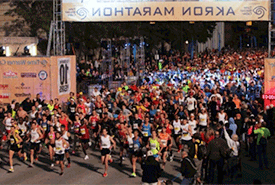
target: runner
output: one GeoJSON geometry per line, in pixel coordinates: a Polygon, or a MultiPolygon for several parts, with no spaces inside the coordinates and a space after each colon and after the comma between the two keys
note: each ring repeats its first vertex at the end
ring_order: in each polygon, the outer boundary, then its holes
{"type": "Polygon", "coordinates": [[[192,114],[190,114],[190,121],[189,119],[188,123],[191,127],[192,130],[192,134],[195,134],[196,133],[197,125],[198,123],[196,119],[195,121],[195,116],[192,112],[192,114]]]}
{"type": "Polygon", "coordinates": [[[64,161],[63,163],[64,158],[64,154],[66,149],[68,148],[69,144],[66,140],[62,138],[62,136],[61,132],[56,132],[55,148],[55,152],[56,164],[58,165],[60,164],[61,171],[60,174],[61,177],[64,173],[64,161]]]}
{"type": "MultiPolygon", "coordinates": [[[[101,158],[102,164],[105,164],[105,170],[103,176],[103,177],[107,177],[108,176],[107,172],[108,168],[108,162],[110,158],[110,155],[111,149],[114,149],[116,145],[116,144],[112,137],[109,136],[107,132],[106,128],[103,128],[102,133],[100,145],[101,154],[101,158]],[[112,146],[111,144],[112,142],[112,146]]],[[[113,160],[109,161],[112,162],[112,161],[113,160]]]]}
{"type": "Polygon", "coordinates": [[[80,133],[80,129],[79,129],[81,125],[79,118],[79,114],[77,113],[75,114],[74,129],[74,134],[73,149],[72,154],[75,154],[77,143],[79,141],[79,137],[78,137],[80,133]]]}
{"type": "Polygon", "coordinates": [[[179,116],[177,115],[175,115],[175,120],[173,122],[174,133],[173,137],[177,147],[178,147],[178,153],[179,153],[181,149],[181,145],[179,141],[181,128],[181,121],[179,120],[179,116]]]}
{"type": "Polygon", "coordinates": [[[49,133],[47,135],[47,139],[46,137],[45,144],[49,145],[48,146],[49,152],[51,163],[51,167],[54,167],[54,158],[53,160],[54,154],[55,140],[55,136],[54,127],[52,126],[50,126],[49,133]]]}
{"type": "Polygon", "coordinates": [[[13,156],[15,152],[17,152],[19,157],[23,157],[23,154],[21,154],[21,147],[20,143],[23,141],[21,137],[20,138],[19,134],[17,130],[15,130],[15,126],[11,126],[10,128],[10,132],[8,136],[8,139],[10,143],[9,155],[9,159],[10,167],[9,172],[14,172],[13,165],[13,156]]]}
{"type": "Polygon", "coordinates": [[[159,161],[159,157],[161,156],[161,152],[163,148],[163,146],[160,140],[157,136],[157,134],[155,130],[153,130],[152,133],[152,137],[149,138],[149,141],[147,145],[147,148],[151,150],[152,151],[154,156],[157,161],[159,161]]]}
{"type": "Polygon", "coordinates": [[[172,146],[171,137],[166,131],[167,130],[165,126],[164,128],[163,126],[162,131],[163,132],[159,133],[159,138],[162,144],[162,148],[161,150],[163,163],[162,164],[162,169],[164,170],[166,162],[167,157],[167,153],[172,146]],[[168,146],[168,142],[170,139],[170,143],[168,146]]]}
{"type": "MultiPolygon", "coordinates": [[[[69,141],[71,138],[71,134],[67,131],[65,129],[65,125],[61,125],[61,131],[62,137],[68,144],[69,142],[69,141]]],[[[70,145],[68,145],[65,150],[65,155],[68,162],[67,168],[70,168],[71,164],[70,155],[69,153],[70,145]]]]}
{"type": "Polygon", "coordinates": [[[86,152],[87,148],[88,150],[88,145],[90,137],[89,131],[87,127],[88,126],[88,122],[84,117],[83,113],[81,113],[83,112],[79,113],[79,115],[81,126],[79,128],[80,132],[79,136],[81,140],[81,144],[83,152],[85,155],[84,160],[88,160],[89,158],[86,152]]]}
{"type": "Polygon", "coordinates": [[[151,136],[151,130],[153,126],[151,126],[153,125],[149,123],[150,118],[148,116],[147,118],[146,116],[145,121],[146,122],[142,123],[142,127],[141,125],[142,129],[143,138],[142,141],[143,139],[143,144],[146,145],[147,145],[149,137],[151,136]]]}
{"type": "Polygon", "coordinates": [[[122,163],[124,159],[123,154],[124,154],[124,150],[126,150],[127,152],[128,146],[127,146],[128,144],[126,136],[127,132],[125,121],[123,121],[123,118],[120,118],[119,122],[116,126],[116,127],[118,131],[118,137],[120,144],[120,161],[119,165],[122,166],[122,163]]]}
{"type": "Polygon", "coordinates": [[[206,130],[209,125],[209,118],[205,108],[203,108],[202,111],[203,112],[198,114],[199,120],[199,130],[202,131],[206,131],[206,130]]]}
{"type": "Polygon", "coordinates": [[[188,151],[190,146],[191,146],[192,142],[192,131],[193,133],[191,126],[188,124],[186,119],[185,118],[182,122],[181,128],[182,132],[181,140],[182,148],[184,151],[188,151]]]}
{"type": "Polygon", "coordinates": [[[95,108],[92,112],[92,114],[89,119],[89,123],[91,124],[91,133],[92,139],[94,142],[93,148],[95,149],[99,142],[99,135],[101,131],[101,127],[99,123],[99,119],[100,120],[98,113],[97,115],[95,108]]]}
{"type": "Polygon", "coordinates": [[[29,134],[30,142],[31,145],[30,146],[31,151],[30,155],[30,159],[31,163],[30,163],[29,167],[33,167],[34,157],[37,159],[38,157],[38,153],[40,149],[40,142],[42,141],[40,141],[43,137],[43,136],[40,130],[37,126],[36,123],[32,122],[31,126],[31,130],[29,134]]]}
{"type": "Polygon", "coordinates": [[[13,120],[12,115],[9,111],[7,114],[7,115],[3,121],[3,123],[5,126],[6,134],[8,135],[10,132],[13,120]]]}
{"type": "Polygon", "coordinates": [[[130,161],[133,167],[133,174],[132,172],[131,177],[136,177],[136,163],[138,159],[140,163],[141,161],[142,153],[141,148],[142,144],[142,140],[139,136],[139,134],[138,130],[135,130],[133,135],[132,130],[132,128],[130,127],[128,127],[128,131],[127,140],[129,144],[130,161]]]}
{"type": "MultiPolygon", "coordinates": [[[[23,155],[22,159],[20,160],[24,161],[23,160],[27,161],[28,158],[27,157],[26,151],[27,145],[26,147],[27,143],[26,145],[27,136],[26,135],[28,128],[26,124],[26,121],[23,120],[23,118],[19,118],[19,124],[17,125],[19,133],[20,138],[21,136],[22,142],[20,144],[21,152],[23,155]]],[[[28,118],[26,117],[25,119],[27,120],[28,118]]]]}

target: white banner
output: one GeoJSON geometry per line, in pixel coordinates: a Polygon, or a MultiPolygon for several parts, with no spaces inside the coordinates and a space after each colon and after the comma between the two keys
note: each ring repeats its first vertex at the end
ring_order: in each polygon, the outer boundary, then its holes
{"type": "Polygon", "coordinates": [[[68,94],[69,94],[71,90],[70,83],[70,75],[71,65],[70,58],[59,58],[58,61],[58,91],[59,95],[68,94]]]}

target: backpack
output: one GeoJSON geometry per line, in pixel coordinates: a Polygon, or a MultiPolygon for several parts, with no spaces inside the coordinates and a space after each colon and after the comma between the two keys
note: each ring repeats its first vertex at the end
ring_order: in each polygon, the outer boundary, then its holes
{"type": "Polygon", "coordinates": [[[261,137],[259,143],[261,145],[266,145],[267,143],[267,139],[263,137],[261,137]]]}
{"type": "Polygon", "coordinates": [[[201,141],[201,143],[200,143],[198,148],[198,152],[200,155],[203,160],[207,155],[207,148],[205,144],[205,142],[201,141]]]}

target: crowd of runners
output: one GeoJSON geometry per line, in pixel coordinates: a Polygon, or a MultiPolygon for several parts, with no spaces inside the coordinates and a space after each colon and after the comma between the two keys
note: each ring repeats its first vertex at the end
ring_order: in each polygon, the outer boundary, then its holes
{"type": "Polygon", "coordinates": [[[269,169],[266,153],[267,141],[274,132],[275,108],[271,105],[264,108],[261,96],[263,81],[263,60],[266,56],[266,52],[257,51],[225,54],[219,56],[214,53],[207,53],[192,60],[174,57],[167,58],[167,69],[152,69],[150,64],[140,85],[122,83],[121,87],[115,89],[109,89],[103,86],[99,90],[96,86],[90,96],[71,92],[67,102],[60,103],[57,98],[53,100],[41,100],[39,93],[34,100],[28,98],[22,102],[13,101],[9,106],[0,109],[0,118],[5,127],[2,137],[2,141],[7,141],[9,153],[10,172],[14,172],[13,157],[16,152],[23,161],[29,161],[30,168],[38,160],[43,147],[47,147],[52,167],[56,164],[61,168],[60,175],[64,175],[64,161],[68,169],[71,165],[70,156],[82,150],[84,160],[90,159],[86,151],[90,148],[101,151],[101,160],[105,168],[103,177],[108,176],[108,164],[113,162],[112,156],[116,148],[119,148],[119,165],[123,163],[125,156],[129,156],[132,167],[132,177],[136,177],[137,164],[145,159],[147,151],[151,150],[155,159],[161,164],[161,168],[165,171],[165,164],[172,161],[176,152],[186,154],[191,158],[196,170],[192,177],[198,185],[205,182],[214,184],[215,170],[217,166],[218,182],[222,184],[226,165],[228,165],[227,175],[233,180],[242,175],[240,151],[243,147],[252,161],[259,159],[259,169],[269,169]]]}

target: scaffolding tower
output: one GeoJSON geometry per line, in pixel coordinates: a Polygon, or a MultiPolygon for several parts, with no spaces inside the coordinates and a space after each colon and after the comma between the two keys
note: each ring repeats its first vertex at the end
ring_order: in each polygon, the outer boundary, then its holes
{"type": "Polygon", "coordinates": [[[145,46],[144,37],[140,37],[139,39],[140,43],[139,41],[139,46],[137,48],[136,64],[136,66],[138,71],[138,75],[142,75],[140,73],[140,71],[144,72],[145,68],[145,48],[144,48],[145,46]]]}
{"type": "Polygon", "coordinates": [[[101,72],[103,76],[104,74],[106,80],[104,80],[105,83],[107,79],[110,83],[112,81],[113,73],[114,70],[113,69],[112,54],[112,50],[111,39],[101,39],[102,53],[102,59],[103,57],[101,68],[101,72]]]}
{"type": "Polygon", "coordinates": [[[65,24],[62,20],[62,0],[53,0],[53,20],[51,23],[50,27],[50,31],[48,40],[47,55],[48,56],[50,55],[51,45],[52,39],[53,41],[53,54],[54,56],[58,56],[65,55],[65,24]]]}
{"type": "Polygon", "coordinates": [[[272,50],[274,50],[275,44],[275,0],[270,0],[270,5],[269,20],[270,20],[269,23],[268,28],[269,32],[268,39],[269,37],[268,46],[268,56],[269,58],[274,57],[275,57],[272,53],[272,50]]]}

